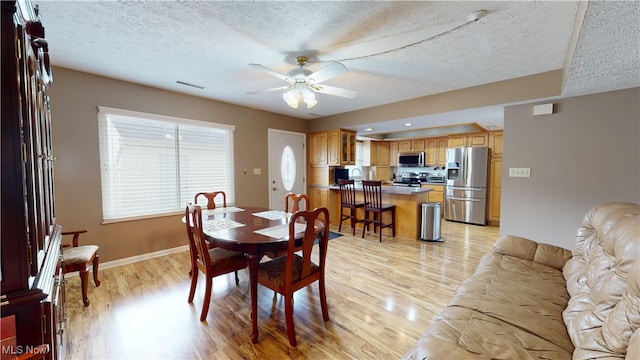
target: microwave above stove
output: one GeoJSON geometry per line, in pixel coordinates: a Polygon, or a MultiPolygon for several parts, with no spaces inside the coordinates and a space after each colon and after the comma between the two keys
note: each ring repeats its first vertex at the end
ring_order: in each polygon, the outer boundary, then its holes
{"type": "Polygon", "coordinates": [[[424,167],[424,162],[425,152],[416,152],[414,153],[400,153],[398,156],[398,167],[424,167]]]}

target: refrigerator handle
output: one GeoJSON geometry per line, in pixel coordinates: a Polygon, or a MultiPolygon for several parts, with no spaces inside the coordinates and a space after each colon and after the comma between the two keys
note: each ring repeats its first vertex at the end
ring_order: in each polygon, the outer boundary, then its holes
{"type": "Polygon", "coordinates": [[[463,163],[462,170],[461,178],[463,182],[463,183],[466,187],[468,185],[468,181],[467,174],[468,173],[467,168],[469,165],[468,156],[469,152],[468,152],[467,148],[462,148],[462,159],[463,163]]]}

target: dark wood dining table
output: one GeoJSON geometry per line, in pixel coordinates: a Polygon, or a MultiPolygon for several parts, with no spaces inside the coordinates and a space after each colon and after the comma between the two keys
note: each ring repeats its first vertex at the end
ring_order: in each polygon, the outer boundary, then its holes
{"type": "MultiPolygon", "coordinates": [[[[257,298],[258,268],[260,261],[266,253],[275,253],[287,249],[289,237],[287,229],[287,235],[283,237],[272,237],[260,234],[254,231],[288,224],[290,216],[286,216],[277,220],[273,220],[258,216],[253,214],[272,210],[267,208],[257,207],[230,207],[227,212],[221,208],[211,211],[203,211],[203,224],[206,239],[214,245],[221,248],[246,253],[250,281],[251,301],[251,310],[252,328],[251,339],[254,344],[258,341],[257,308],[257,298]],[[223,221],[230,220],[244,225],[242,226],[215,230],[211,228],[207,229],[207,221],[213,222],[217,219],[223,221]],[[235,211],[240,208],[243,211],[235,211]]],[[[319,220],[314,224],[317,234],[322,231],[324,224],[319,220]]],[[[303,233],[296,234],[296,238],[301,238],[303,233]]]]}

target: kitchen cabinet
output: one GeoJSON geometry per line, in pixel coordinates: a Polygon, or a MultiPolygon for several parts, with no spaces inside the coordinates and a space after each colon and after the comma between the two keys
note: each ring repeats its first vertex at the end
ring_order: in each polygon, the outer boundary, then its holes
{"type": "Polygon", "coordinates": [[[318,133],[310,133],[308,137],[309,151],[309,166],[320,166],[328,164],[328,132],[320,132],[318,133]]]}
{"type": "Polygon", "coordinates": [[[425,154],[425,166],[444,166],[446,163],[446,150],[448,146],[448,137],[440,137],[438,138],[430,138],[425,140],[426,147],[425,154]]]}
{"type": "Polygon", "coordinates": [[[491,157],[489,173],[488,206],[488,214],[487,219],[490,225],[498,225],[500,221],[501,188],[502,165],[503,145],[503,131],[493,131],[489,133],[489,144],[491,157]]]}
{"type": "MultiPolygon", "coordinates": [[[[309,209],[312,209],[322,207],[328,207],[329,203],[329,188],[323,188],[311,187],[309,191],[309,209]]],[[[334,217],[329,215],[330,220],[334,217]]]]}
{"type": "Polygon", "coordinates": [[[425,165],[426,166],[428,166],[436,164],[437,146],[437,142],[435,138],[431,138],[426,140],[425,165]]]}
{"type": "MultiPolygon", "coordinates": [[[[421,187],[424,188],[429,188],[433,190],[429,193],[429,202],[440,202],[444,207],[444,185],[430,184],[422,184],[421,187]]],[[[442,214],[443,216],[443,211],[442,214]]]]}
{"type": "Polygon", "coordinates": [[[389,149],[390,147],[389,154],[389,165],[392,166],[398,166],[398,162],[399,144],[397,141],[394,141],[389,143],[389,149]]]}
{"type": "Polygon", "coordinates": [[[339,128],[334,130],[327,131],[327,139],[328,165],[340,165],[340,132],[339,128]]]}
{"type": "Polygon", "coordinates": [[[328,165],[334,166],[355,165],[356,157],[356,132],[342,129],[335,129],[327,132],[328,136],[328,165]]]}
{"type": "Polygon", "coordinates": [[[448,138],[448,148],[469,147],[473,147],[488,146],[488,133],[471,133],[469,134],[450,135],[448,138]]]}
{"type": "Polygon", "coordinates": [[[54,183],[54,157],[52,145],[50,99],[47,93],[52,83],[52,77],[45,31],[36,8],[28,1],[1,1],[1,54],[2,70],[1,85],[2,89],[1,106],[2,122],[1,164],[2,180],[1,184],[2,202],[0,254],[2,269],[0,280],[0,311],[2,317],[15,316],[16,348],[12,349],[3,342],[2,358],[46,343],[51,351],[44,358],[51,360],[59,359],[64,356],[65,299],[64,278],[62,272],[61,246],[62,228],[56,222],[54,183]]]}
{"type": "Polygon", "coordinates": [[[308,179],[308,185],[318,185],[327,186],[334,181],[331,178],[331,173],[328,166],[315,166],[309,168],[308,179]]]}
{"type": "Polygon", "coordinates": [[[436,165],[440,165],[442,166],[446,165],[446,150],[448,146],[448,138],[444,137],[440,137],[442,138],[436,138],[436,165]]]}
{"type": "Polygon", "coordinates": [[[489,146],[491,150],[491,154],[492,158],[500,157],[501,159],[503,152],[503,131],[491,131],[489,134],[489,146]]]}
{"type": "Polygon", "coordinates": [[[489,187],[489,201],[488,208],[489,208],[487,220],[492,225],[497,225],[500,221],[500,212],[501,190],[502,161],[502,158],[493,158],[490,164],[489,187]]]}
{"type": "Polygon", "coordinates": [[[340,160],[340,165],[355,165],[356,155],[356,133],[352,131],[340,130],[341,155],[340,160]]]}
{"type": "Polygon", "coordinates": [[[386,166],[386,167],[390,166],[390,143],[382,141],[373,142],[371,143],[375,143],[376,162],[375,163],[376,166],[386,166]]]}
{"type": "Polygon", "coordinates": [[[416,152],[425,151],[425,139],[414,139],[410,140],[403,140],[398,142],[399,146],[399,152],[416,152]]]}

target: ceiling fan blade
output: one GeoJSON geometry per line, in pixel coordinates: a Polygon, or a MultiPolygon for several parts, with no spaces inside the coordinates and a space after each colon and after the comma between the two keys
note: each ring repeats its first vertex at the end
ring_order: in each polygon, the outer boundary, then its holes
{"type": "Polygon", "coordinates": [[[286,85],[288,86],[284,86],[267,89],[259,91],[248,92],[245,94],[254,94],[268,92],[278,91],[290,89],[294,87],[293,85],[286,85]]]}
{"type": "Polygon", "coordinates": [[[314,84],[318,84],[331,78],[341,74],[349,70],[342,64],[338,62],[333,61],[328,64],[315,72],[307,76],[307,79],[314,84]]]}
{"type": "Polygon", "coordinates": [[[317,92],[325,94],[338,96],[352,99],[357,96],[357,91],[352,90],[348,89],[331,86],[321,84],[308,87],[317,92]]]}
{"type": "Polygon", "coordinates": [[[287,76],[283,74],[281,74],[271,69],[260,64],[256,64],[252,63],[248,65],[250,66],[263,71],[273,76],[283,80],[288,81],[287,76]]]}

